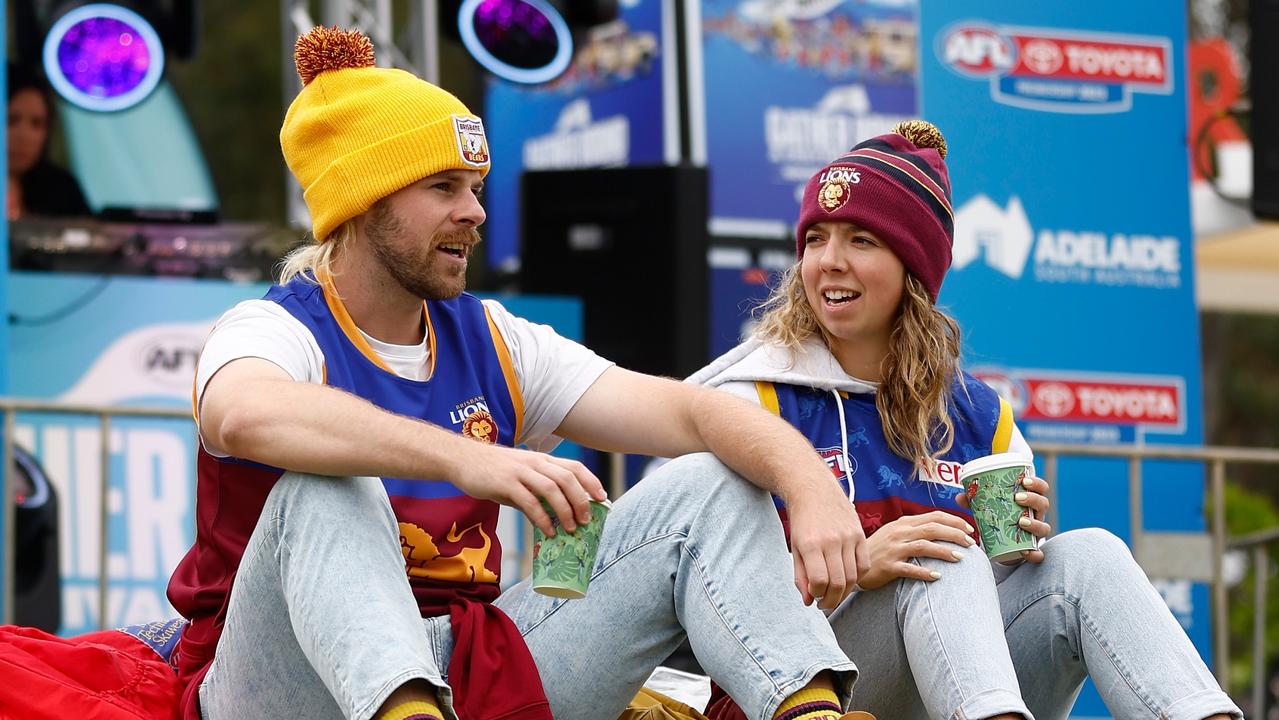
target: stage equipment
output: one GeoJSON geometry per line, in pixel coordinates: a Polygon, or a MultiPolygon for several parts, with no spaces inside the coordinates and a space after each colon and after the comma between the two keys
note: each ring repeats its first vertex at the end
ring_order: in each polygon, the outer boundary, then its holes
{"type": "Polygon", "coordinates": [[[584,308],[584,341],[587,346],[626,369],[682,378],[708,361],[707,170],[689,166],[661,166],[525,172],[522,181],[522,261],[519,284],[521,292],[582,297],[584,308]]]}

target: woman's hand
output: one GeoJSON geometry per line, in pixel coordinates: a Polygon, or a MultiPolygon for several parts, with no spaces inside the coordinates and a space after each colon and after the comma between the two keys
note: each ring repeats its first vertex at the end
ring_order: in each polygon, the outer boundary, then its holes
{"type": "MultiPolygon", "coordinates": [[[[1014,499],[1020,505],[1032,510],[1034,519],[1023,516],[1019,521],[1019,526],[1040,540],[1047,537],[1051,530],[1051,526],[1043,521],[1050,504],[1047,496],[1048,486],[1046,481],[1039,477],[1029,476],[1023,482],[1023,490],[1016,493],[1014,499]]],[[[1042,562],[1044,558],[1043,550],[1036,549],[1024,552],[1023,557],[1026,561],[1037,563],[1042,562]]]]}
{"type": "MultiPolygon", "coordinates": [[[[1023,488],[1013,496],[1016,503],[1031,510],[1035,519],[1023,516],[1019,521],[1019,527],[1040,539],[1046,538],[1051,531],[1051,526],[1043,520],[1050,505],[1047,495],[1048,485],[1046,481],[1036,476],[1031,476],[1024,479],[1022,484],[1023,488]]],[[[1041,549],[1023,551],[1023,559],[1030,562],[1038,563],[1043,561],[1045,555],[1041,549]]],[[[960,493],[955,497],[962,507],[969,508],[969,499],[965,493],[960,493]]]]}
{"type": "Polygon", "coordinates": [[[941,511],[934,511],[922,515],[904,516],[885,525],[867,539],[870,556],[870,569],[857,581],[861,588],[867,590],[876,589],[898,578],[910,578],[927,581],[937,580],[941,575],[910,561],[914,557],[929,557],[956,563],[963,554],[955,546],[973,548],[976,544],[970,536],[974,529],[960,517],[941,511]]]}

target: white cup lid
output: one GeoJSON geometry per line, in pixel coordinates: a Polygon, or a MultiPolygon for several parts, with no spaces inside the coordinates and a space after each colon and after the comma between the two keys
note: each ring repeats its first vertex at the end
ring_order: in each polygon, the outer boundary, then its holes
{"type": "Polygon", "coordinates": [[[960,483],[967,476],[992,470],[1020,466],[1032,466],[1032,460],[1022,453],[1004,452],[981,457],[970,461],[961,466],[959,473],[960,483]]]}

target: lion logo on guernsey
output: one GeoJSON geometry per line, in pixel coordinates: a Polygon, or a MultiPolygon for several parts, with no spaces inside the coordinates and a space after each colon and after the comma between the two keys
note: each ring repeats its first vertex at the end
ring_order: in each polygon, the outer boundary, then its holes
{"type": "Polygon", "coordinates": [[[479,410],[467,415],[463,423],[462,434],[468,437],[492,444],[497,442],[498,430],[494,419],[490,413],[484,410],[479,410]]]}
{"type": "Polygon", "coordinates": [[[945,28],[936,38],[935,50],[940,62],[954,72],[970,79],[989,79],[992,99],[1002,104],[1050,112],[1085,113],[1123,112],[1130,108],[1132,93],[1171,94],[1173,87],[1172,44],[1169,38],[1072,30],[992,26],[976,21],[962,21],[945,28]]]}

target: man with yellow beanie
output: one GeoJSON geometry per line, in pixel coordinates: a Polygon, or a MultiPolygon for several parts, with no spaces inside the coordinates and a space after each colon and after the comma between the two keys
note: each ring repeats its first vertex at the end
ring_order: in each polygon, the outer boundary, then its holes
{"type": "Polygon", "coordinates": [[[485,215],[478,198],[490,159],[482,122],[450,94],[403,71],[374,67],[372,45],[360,33],[318,28],[298,40],[296,61],[304,86],[284,118],[280,146],[312,213],[314,242],[286,257],[281,280],[264,298],[236,305],[217,322],[199,359],[194,397],[199,433],[196,542],[170,579],[169,598],[189,622],[175,652],[187,720],[292,717],[318,718],[615,719],[653,668],[687,637],[705,668],[752,718],[838,718],[855,674],[824,618],[805,598],[831,609],[850,591],[868,559],[856,514],[806,440],[783,421],[730,395],[619,369],[587,349],[464,292],[466,265],[485,215]],[[616,502],[609,516],[586,599],[564,600],[533,594],[526,582],[501,593],[498,505],[516,507],[547,534],[555,534],[544,501],[570,531],[590,518],[589,502],[607,497],[598,479],[579,463],[543,454],[561,437],[606,450],[678,457],[616,502]],[[790,509],[793,558],[787,554],[769,491],[782,495],[790,509]]]}

